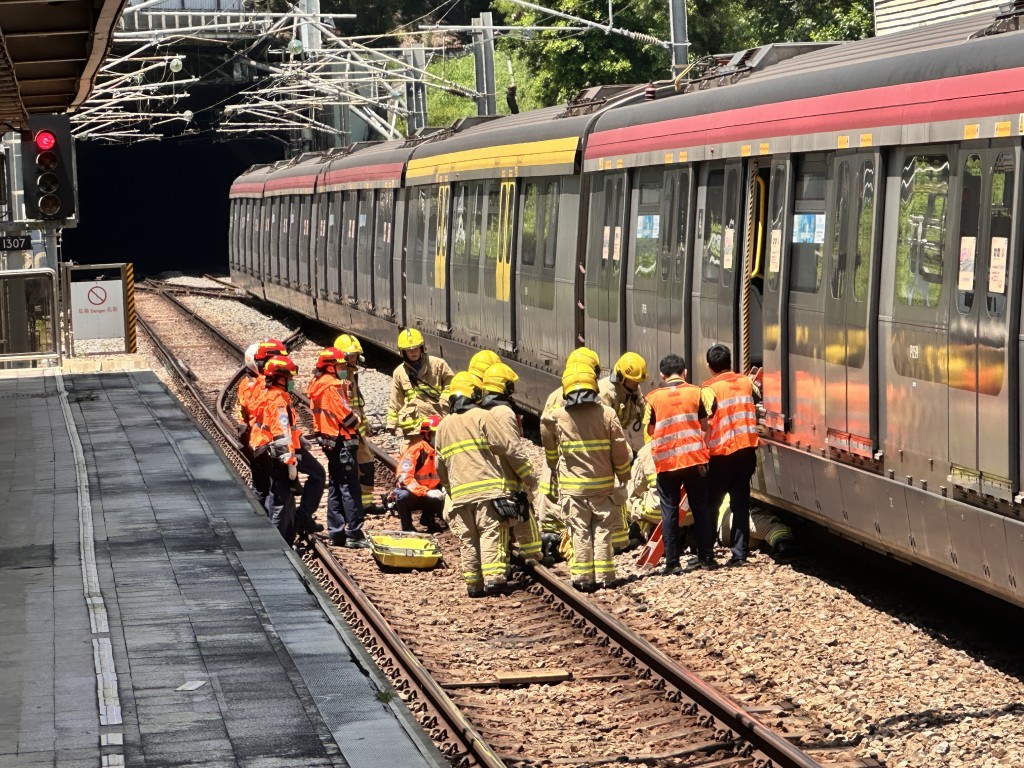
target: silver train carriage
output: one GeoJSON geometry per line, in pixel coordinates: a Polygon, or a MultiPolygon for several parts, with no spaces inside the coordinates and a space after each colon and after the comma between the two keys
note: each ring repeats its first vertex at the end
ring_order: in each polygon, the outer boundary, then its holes
{"type": "Polygon", "coordinates": [[[585,342],[609,365],[627,348],[645,355],[655,379],[657,360],[670,351],[685,354],[693,381],[709,376],[703,353],[715,341],[729,345],[738,371],[756,363],[764,367],[765,413],[756,495],[877,549],[929,567],[1024,606],[1024,539],[1021,438],[1021,159],[1024,130],[1024,39],[1017,16],[987,15],[853,43],[771,46],[738,54],[706,74],[644,101],[642,89],[578,105],[489,120],[473,118],[425,138],[363,146],[250,169],[232,186],[231,273],[250,292],[389,347],[399,326],[418,327],[456,368],[480,348],[491,347],[517,365],[521,403],[536,410],[558,381],[562,361],[572,348],[585,342]]]}

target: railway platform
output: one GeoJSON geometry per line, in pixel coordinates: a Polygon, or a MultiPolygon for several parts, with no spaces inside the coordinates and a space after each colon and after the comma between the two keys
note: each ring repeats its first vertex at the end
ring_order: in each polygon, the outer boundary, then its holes
{"type": "Polygon", "coordinates": [[[330,611],[316,583],[307,585],[302,564],[281,539],[227,463],[151,370],[71,374],[50,370],[0,372],[0,493],[3,499],[0,570],[0,767],[179,766],[270,768],[300,766],[345,766],[369,768],[448,765],[387,686],[349,629],[330,611]]]}

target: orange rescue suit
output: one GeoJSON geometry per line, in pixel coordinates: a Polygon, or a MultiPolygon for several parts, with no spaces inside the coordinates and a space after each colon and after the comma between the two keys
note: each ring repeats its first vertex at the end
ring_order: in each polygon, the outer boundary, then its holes
{"type": "Polygon", "coordinates": [[[307,391],[313,413],[314,427],[318,435],[329,438],[339,438],[343,441],[356,441],[359,422],[358,417],[349,406],[343,381],[333,374],[325,372],[311,379],[307,391]]]}
{"type": "Polygon", "coordinates": [[[422,497],[427,495],[428,491],[439,488],[441,483],[437,473],[435,449],[425,440],[407,446],[398,461],[397,480],[398,486],[404,488],[413,494],[422,497]]]}
{"type": "Polygon", "coordinates": [[[277,386],[267,386],[253,414],[253,424],[250,436],[250,446],[256,455],[263,453],[268,445],[282,438],[288,437],[290,453],[297,454],[300,449],[300,432],[295,428],[296,416],[291,404],[291,397],[287,391],[277,386]]]}

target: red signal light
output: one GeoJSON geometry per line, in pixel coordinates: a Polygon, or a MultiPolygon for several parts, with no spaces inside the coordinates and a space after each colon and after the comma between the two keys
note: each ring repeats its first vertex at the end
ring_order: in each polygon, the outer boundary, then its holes
{"type": "Polygon", "coordinates": [[[48,130],[44,130],[37,133],[35,137],[35,142],[37,149],[41,152],[52,150],[56,145],[56,137],[54,133],[48,130]]]}

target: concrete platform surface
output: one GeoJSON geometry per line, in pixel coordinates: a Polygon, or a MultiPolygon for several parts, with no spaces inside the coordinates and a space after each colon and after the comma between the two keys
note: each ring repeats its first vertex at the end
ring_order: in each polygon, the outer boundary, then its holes
{"type": "Polygon", "coordinates": [[[214,447],[151,371],[66,375],[48,370],[0,374],[0,492],[3,534],[0,538],[0,768],[105,766],[281,768],[331,766],[394,768],[446,765],[342,623],[323,609],[320,596],[305,586],[302,567],[214,447]]]}

